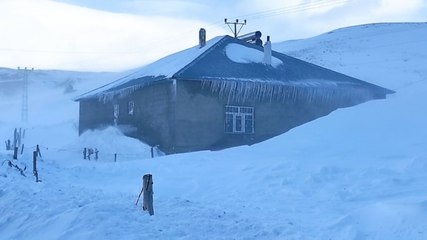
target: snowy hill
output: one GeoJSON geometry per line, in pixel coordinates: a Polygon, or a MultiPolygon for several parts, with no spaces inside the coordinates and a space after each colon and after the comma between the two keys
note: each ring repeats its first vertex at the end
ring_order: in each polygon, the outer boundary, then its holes
{"type": "Polygon", "coordinates": [[[424,67],[426,62],[427,54],[427,23],[381,23],[377,24],[369,24],[335,30],[310,39],[287,41],[273,45],[275,50],[343,73],[395,90],[399,88],[413,83],[420,79],[427,79],[427,68],[424,67]]]}
{"type": "MultiPolygon", "coordinates": [[[[202,152],[175,155],[150,159],[147,147],[138,141],[125,137],[114,129],[87,133],[79,138],[76,130],[78,107],[71,100],[73,93],[64,94],[63,89],[35,84],[32,89],[41,89],[30,93],[30,122],[24,142],[28,148],[18,161],[21,166],[28,165],[25,178],[3,161],[11,158],[11,153],[0,148],[0,231],[0,239],[281,239],[427,239],[427,114],[426,110],[427,74],[427,23],[408,24],[376,24],[345,28],[309,39],[274,44],[275,49],[300,58],[397,91],[389,99],[370,102],[350,108],[338,110],[328,116],[306,124],[278,137],[250,147],[240,147],[219,152],[202,152]],[[141,178],[144,173],[153,173],[155,214],[151,217],[134,204],[141,186],[141,178]],[[36,144],[42,145],[43,160],[39,162],[40,183],[35,183],[31,170],[31,154],[36,144]],[[81,160],[84,146],[100,149],[100,159],[96,161],[81,160]],[[114,153],[119,156],[114,163],[114,153]]],[[[1,95],[0,141],[9,139],[20,118],[20,92],[12,95],[1,95]]],[[[79,91],[91,90],[84,82],[77,82],[73,87],[79,91]]]]}

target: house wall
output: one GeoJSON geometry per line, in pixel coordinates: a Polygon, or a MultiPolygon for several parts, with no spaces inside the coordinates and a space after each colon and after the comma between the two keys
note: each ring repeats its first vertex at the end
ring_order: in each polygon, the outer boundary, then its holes
{"type": "Polygon", "coordinates": [[[174,134],[173,130],[174,114],[173,94],[174,90],[173,85],[171,81],[163,81],[138,90],[124,97],[114,99],[105,103],[96,99],[80,100],[80,120],[79,129],[80,135],[84,130],[101,128],[114,125],[113,104],[119,104],[119,115],[117,123],[117,127],[123,131],[126,135],[137,138],[152,146],[158,146],[162,150],[168,152],[172,151],[173,145],[174,134]],[[128,105],[129,101],[134,101],[134,113],[130,116],[128,105]]]}
{"type": "Polygon", "coordinates": [[[230,102],[213,94],[207,89],[203,89],[200,81],[178,81],[177,86],[176,119],[176,136],[175,151],[180,152],[211,149],[209,150],[214,150],[241,145],[250,145],[267,139],[285,132],[292,128],[327,114],[336,109],[336,106],[306,104],[303,102],[280,102],[258,101],[254,99],[248,100],[244,102],[230,102]],[[255,129],[254,134],[233,134],[225,133],[225,105],[248,106],[252,106],[255,110],[255,129]]]}
{"type": "Polygon", "coordinates": [[[80,100],[80,133],[88,129],[93,129],[114,125],[113,104],[119,104],[119,111],[118,126],[126,135],[137,138],[152,146],[158,146],[164,153],[174,153],[203,150],[217,150],[240,145],[250,145],[278,135],[307,122],[328,114],[337,108],[336,106],[317,103],[316,105],[312,103],[308,104],[302,101],[262,101],[250,99],[243,102],[229,101],[214,94],[208,89],[203,88],[200,81],[177,81],[175,86],[172,80],[157,83],[138,90],[122,98],[116,98],[112,101],[104,103],[96,99],[80,100]],[[254,126],[255,130],[253,134],[235,134],[225,133],[225,105],[248,106],[254,107],[254,126]],[[134,114],[129,116],[128,109],[129,101],[135,101],[134,114]]]}
{"type": "Polygon", "coordinates": [[[79,108],[79,134],[81,134],[87,130],[91,130],[99,128],[104,128],[113,125],[113,119],[114,121],[113,112],[113,105],[110,103],[104,103],[97,100],[99,99],[86,99],[80,101],[79,108]]]}

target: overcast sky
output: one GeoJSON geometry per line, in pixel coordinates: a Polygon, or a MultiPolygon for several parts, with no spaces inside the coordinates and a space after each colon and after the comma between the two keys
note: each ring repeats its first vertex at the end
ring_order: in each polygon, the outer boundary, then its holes
{"type": "Polygon", "coordinates": [[[218,35],[232,34],[224,22],[224,18],[247,20],[247,25],[242,29],[242,33],[258,30],[262,31],[264,36],[270,35],[273,42],[310,37],[341,27],[377,22],[427,22],[427,0],[244,0],[220,0],[212,1],[190,0],[0,0],[0,67],[33,67],[37,69],[58,69],[96,71],[119,71],[138,67],[175,52],[196,45],[198,41],[198,30],[202,27],[206,28],[208,39],[218,35]]]}

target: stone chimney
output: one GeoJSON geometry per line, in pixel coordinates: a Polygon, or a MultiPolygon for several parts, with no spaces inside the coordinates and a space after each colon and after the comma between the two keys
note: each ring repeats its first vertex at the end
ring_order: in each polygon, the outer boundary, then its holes
{"type": "Polygon", "coordinates": [[[199,31],[199,48],[201,48],[205,46],[206,42],[206,30],[203,28],[202,27],[199,31]]]}
{"type": "Polygon", "coordinates": [[[264,46],[264,64],[269,65],[271,65],[272,57],[272,46],[270,40],[270,36],[267,36],[267,40],[264,46]]]}

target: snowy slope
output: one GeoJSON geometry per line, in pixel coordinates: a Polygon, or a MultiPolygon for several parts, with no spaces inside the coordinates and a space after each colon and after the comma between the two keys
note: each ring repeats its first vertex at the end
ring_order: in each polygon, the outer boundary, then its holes
{"type": "Polygon", "coordinates": [[[323,66],[390,89],[396,90],[416,82],[418,80],[427,78],[427,68],[424,67],[427,56],[427,23],[381,23],[377,24],[369,24],[335,30],[313,38],[302,40],[287,41],[273,45],[274,50],[323,66]]]}
{"type": "MultiPolygon", "coordinates": [[[[377,24],[342,29],[310,39],[274,44],[272,48],[397,91],[386,100],[369,102],[355,107],[338,110],[327,116],[294,129],[285,134],[253,146],[235,148],[217,152],[201,152],[148,159],[149,149],[136,140],[125,137],[111,128],[101,132],[90,132],[78,138],[76,129],[77,109],[70,96],[55,88],[43,87],[43,91],[32,93],[34,110],[31,114],[25,144],[30,147],[18,162],[31,168],[31,147],[40,143],[44,160],[39,162],[39,172],[42,182],[35,183],[30,170],[26,170],[27,178],[5,164],[0,166],[0,239],[340,239],[427,239],[427,119],[426,104],[427,81],[426,70],[427,62],[425,42],[421,41],[427,29],[426,24],[377,24]],[[140,189],[142,174],[152,173],[154,178],[155,215],[151,217],[134,204],[140,189]],[[83,146],[96,147],[100,150],[100,159],[96,161],[81,160],[83,146]],[[119,155],[114,163],[114,153],[119,155]]],[[[13,103],[1,95],[0,107],[7,120],[0,119],[0,140],[9,139],[21,113],[7,106],[19,106],[20,93],[13,103]]],[[[10,159],[10,153],[0,147],[0,160],[10,159]]],[[[75,84],[76,90],[84,85],[75,84]]]]}

